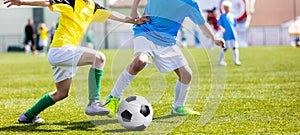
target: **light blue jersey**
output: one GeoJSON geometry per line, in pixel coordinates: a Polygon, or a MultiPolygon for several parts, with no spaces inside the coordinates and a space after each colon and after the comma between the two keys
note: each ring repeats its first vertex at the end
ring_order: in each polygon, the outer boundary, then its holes
{"type": "Polygon", "coordinates": [[[146,23],[142,25],[134,25],[133,29],[135,37],[142,36],[146,37],[149,40],[158,45],[165,46],[171,46],[176,44],[176,38],[178,31],[186,17],[189,17],[195,24],[200,25],[204,24],[205,20],[199,7],[197,3],[193,0],[148,0],[144,12],[145,15],[150,15],[151,23],[146,23]]]}
{"type": "Polygon", "coordinates": [[[237,21],[234,15],[230,13],[226,14],[222,14],[219,19],[218,24],[220,26],[224,27],[225,31],[225,33],[223,35],[224,40],[236,40],[237,36],[235,28],[237,24],[237,21]]]}

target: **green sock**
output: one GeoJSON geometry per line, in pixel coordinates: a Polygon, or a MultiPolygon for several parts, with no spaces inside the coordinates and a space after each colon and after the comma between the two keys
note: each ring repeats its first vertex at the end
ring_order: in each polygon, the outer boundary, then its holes
{"type": "Polygon", "coordinates": [[[100,93],[101,83],[103,72],[104,71],[96,68],[90,68],[89,72],[88,85],[89,97],[88,95],[89,103],[90,105],[93,101],[97,100],[100,100],[100,93]]]}
{"type": "Polygon", "coordinates": [[[48,107],[54,104],[55,104],[55,103],[51,97],[50,94],[45,94],[39,101],[34,104],[36,105],[34,105],[25,112],[25,116],[26,116],[31,119],[37,116],[37,115],[48,107]]]}

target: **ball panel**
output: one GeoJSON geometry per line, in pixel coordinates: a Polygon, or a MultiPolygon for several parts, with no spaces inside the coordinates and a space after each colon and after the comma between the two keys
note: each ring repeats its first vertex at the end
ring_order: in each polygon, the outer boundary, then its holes
{"type": "Polygon", "coordinates": [[[150,110],[148,105],[141,105],[140,112],[142,114],[146,117],[150,114],[150,110]]]}
{"type": "Polygon", "coordinates": [[[130,96],[124,100],[128,101],[127,102],[135,101],[137,97],[135,96],[130,96]]]}
{"type": "Polygon", "coordinates": [[[121,117],[124,122],[130,122],[132,118],[132,113],[127,110],[126,110],[122,112],[121,113],[121,117]]]}
{"type": "Polygon", "coordinates": [[[140,131],[144,130],[147,126],[143,125],[141,125],[134,128],[134,130],[136,130],[140,131]]]}

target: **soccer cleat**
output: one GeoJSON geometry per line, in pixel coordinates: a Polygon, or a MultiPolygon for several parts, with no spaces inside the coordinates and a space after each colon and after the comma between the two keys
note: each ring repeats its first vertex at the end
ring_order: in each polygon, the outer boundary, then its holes
{"type": "Polygon", "coordinates": [[[179,108],[178,106],[175,110],[172,106],[171,115],[174,115],[185,116],[188,115],[200,115],[200,113],[191,109],[187,108],[183,107],[185,106],[180,106],[179,108]]]}
{"type": "Polygon", "coordinates": [[[103,106],[100,102],[95,100],[95,101],[91,103],[91,104],[86,107],[86,112],[85,110],[86,115],[92,116],[99,115],[101,116],[109,114],[109,110],[104,107],[103,106]]]}
{"type": "Polygon", "coordinates": [[[108,115],[108,117],[112,117],[116,115],[118,108],[118,107],[120,103],[119,99],[115,98],[117,97],[109,96],[106,101],[105,105],[104,106],[110,111],[108,115]]]}
{"type": "Polygon", "coordinates": [[[37,116],[31,119],[27,117],[23,112],[18,119],[18,122],[21,123],[41,123],[45,121],[41,118],[40,118],[37,116]]]}
{"type": "Polygon", "coordinates": [[[220,64],[218,65],[223,66],[227,66],[227,63],[224,61],[222,61],[218,63],[220,64]]]}
{"type": "Polygon", "coordinates": [[[240,61],[236,61],[235,64],[236,66],[240,66],[241,64],[241,62],[240,61]]]}

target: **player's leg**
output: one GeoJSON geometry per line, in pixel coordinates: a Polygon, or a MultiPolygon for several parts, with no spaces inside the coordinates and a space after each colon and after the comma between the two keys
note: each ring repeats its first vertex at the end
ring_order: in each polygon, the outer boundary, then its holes
{"type": "Polygon", "coordinates": [[[25,38],[24,45],[24,49],[26,54],[30,53],[30,47],[28,43],[29,43],[29,40],[26,36],[25,38]]]}
{"type": "Polygon", "coordinates": [[[33,55],[37,55],[36,47],[35,42],[33,37],[30,38],[31,44],[31,50],[33,54],[33,55]]]}
{"type": "Polygon", "coordinates": [[[153,43],[145,38],[145,37],[140,36],[135,38],[134,39],[134,52],[135,56],[132,62],[128,65],[126,69],[123,70],[119,77],[106,101],[105,106],[107,108],[110,110],[110,114],[107,116],[113,116],[117,112],[118,104],[119,106],[119,101],[125,89],[133,80],[138,73],[139,72],[148,64],[148,55],[151,49],[150,46],[154,45],[153,44],[153,43]]]}
{"type": "Polygon", "coordinates": [[[186,60],[179,47],[175,45],[167,47],[156,45],[153,50],[153,56],[155,56],[156,57],[152,57],[154,64],[159,71],[162,72],[166,72],[175,71],[178,77],[174,90],[174,102],[172,106],[172,110],[170,114],[179,115],[200,114],[199,113],[188,109],[184,107],[188,92],[190,88],[190,82],[192,78],[192,72],[188,65],[188,63],[186,60]]]}
{"type": "Polygon", "coordinates": [[[233,40],[232,39],[231,43],[233,47],[232,46],[233,52],[233,56],[235,65],[239,66],[240,64],[241,66],[241,63],[239,59],[239,54],[238,45],[237,41],[233,40]]]}
{"type": "Polygon", "coordinates": [[[83,51],[83,53],[77,65],[78,66],[91,65],[88,76],[88,96],[89,102],[85,112],[86,114],[91,116],[98,115],[107,115],[110,111],[105,108],[104,108],[102,104],[99,102],[100,98],[101,83],[103,74],[103,70],[105,65],[106,58],[104,54],[101,52],[89,48],[85,48],[81,47],[77,49],[79,49],[83,51]]]}
{"type": "Polygon", "coordinates": [[[190,66],[184,66],[182,67],[173,71],[177,72],[176,73],[178,77],[178,79],[175,86],[174,96],[175,94],[174,99],[173,108],[178,108],[176,107],[184,106],[186,99],[187,94],[190,87],[190,83],[192,76],[192,72],[189,67],[190,66]]]}
{"type": "Polygon", "coordinates": [[[44,121],[44,120],[38,117],[38,114],[47,108],[51,106],[57,102],[66,98],[67,96],[68,98],[71,83],[72,79],[70,78],[56,83],[56,91],[46,94],[35,103],[35,104],[19,117],[18,121],[21,123],[39,123],[44,121]]]}
{"type": "Polygon", "coordinates": [[[177,72],[176,73],[178,77],[174,90],[174,102],[173,102],[171,114],[174,115],[200,115],[200,113],[191,109],[184,107],[190,87],[190,82],[192,78],[192,72],[189,67],[188,65],[184,66],[173,71],[177,72]]]}
{"type": "Polygon", "coordinates": [[[227,66],[227,64],[224,59],[225,59],[225,55],[227,48],[223,48],[225,49],[221,48],[221,50],[218,63],[220,66],[227,66]]]}
{"type": "Polygon", "coordinates": [[[146,54],[142,53],[136,53],[135,57],[134,59],[120,75],[114,86],[110,95],[109,95],[107,100],[104,106],[110,110],[110,112],[109,116],[111,117],[116,114],[119,103],[119,101],[125,89],[133,80],[138,73],[139,72],[147,65],[148,61],[148,57],[146,54]]]}

